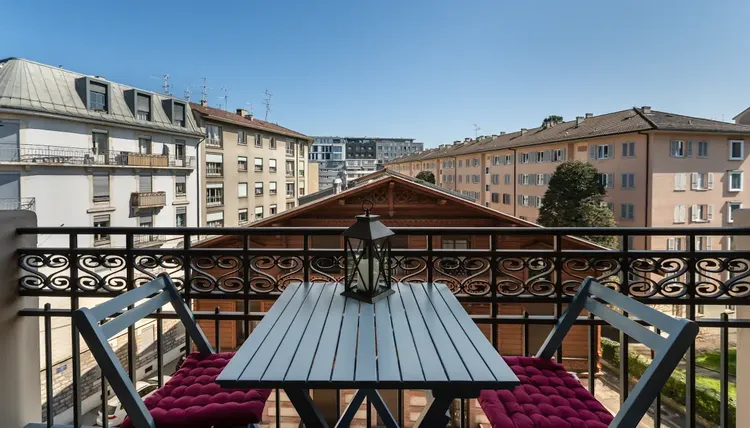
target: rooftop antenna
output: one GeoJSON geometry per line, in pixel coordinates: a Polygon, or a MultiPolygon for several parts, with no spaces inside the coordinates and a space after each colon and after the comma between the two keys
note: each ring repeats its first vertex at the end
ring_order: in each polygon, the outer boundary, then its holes
{"type": "Polygon", "coordinates": [[[186,101],[190,102],[191,91],[189,87],[186,87],[184,91],[184,97],[186,100],[186,101]]]}
{"type": "Polygon", "coordinates": [[[169,96],[173,96],[170,92],[169,78],[169,74],[166,73],[159,76],[152,75],[151,78],[157,79],[161,79],[162,81],[162,89],[164,94],[169,96]]]}
{"type": "Polygon", "coordinates": [[[245,104],[249,106],[248,112],[249,111],[250,116],[253,116],[254,114],[254,108],[253,103],[249,102],[245,102],[247,103],[245,104]]]}
{"type": "Polygon", "coordinates": [[[226,87],[222,87],[221,90],[224,94],[223,97],[219,97],[224,99],[224,109],[227,110],[228,108],[228,94],[231,89],[226,87]]]}
{"type": "Polygon", "coordinates": [[[264,120],[267,121],[269,112],[271,111],[271,99],[272,95],[266,88],[265,93],[265,97],[263,103],[265,106],[265,115],[264,120]]]}
{"type": "Polygon", "coordinates": [[[481,128],[476,124],[473,125],[475,134],[475,140],[478,136],[478,133],[481,128]]]}
{"type": "Polygon", "coordinates": [[[208,93],[209,87],[208,89],[207,83],[207,79],[208,78],[204,77],[202,78],[203,82],[201,89],[201,100],[203,104],[207,104],[208,93]]]}

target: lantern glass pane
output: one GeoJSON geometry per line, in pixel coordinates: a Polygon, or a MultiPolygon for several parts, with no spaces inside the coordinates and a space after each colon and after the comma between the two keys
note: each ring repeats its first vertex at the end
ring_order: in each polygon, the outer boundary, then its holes
{"type": "Polygon", "coordinates": [[[365,260],[366,254],[365,241],[354,238],[346,238],[349,246],[346,256],[348,269],[348,276],[346,280],[346,284],[350,290],[357,291],[362,291],[365,284],[366,272],[362,269],[366,267],[363,262],[366,264],[365,260]]]}

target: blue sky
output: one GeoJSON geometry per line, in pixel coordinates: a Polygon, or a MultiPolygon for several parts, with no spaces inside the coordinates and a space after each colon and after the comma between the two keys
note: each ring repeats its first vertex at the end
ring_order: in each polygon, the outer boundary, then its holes
{"type": "Polygon", "coordinates": [[[263,115],[262,96],[266,88],[273,94],[270,120],[310,135],[353,135],[414,137],[431,146],[474,135],[474,123],[483,135],[537,126],[546,115],[558,114],[569,120],[588,111],[598,114],[647,104],[658,110],[728,120],[750,105],[750,39],[745,32],[750,18],[750,2],[676,1],[502,1],[378,0],[318,1],[250,0],[239,2],[174,1],[78,2],[13,1],[0,7],[0,57],[23,57],[159,92],[162,82],[155,77],[168,72],[176,95],[191,87],[194,101],[200,97],[201,77],[208,77],[209,105],[219,106],[222,86],[229,88],[229,107],[233,109],[253,103],[256,114],[263,115]]]}

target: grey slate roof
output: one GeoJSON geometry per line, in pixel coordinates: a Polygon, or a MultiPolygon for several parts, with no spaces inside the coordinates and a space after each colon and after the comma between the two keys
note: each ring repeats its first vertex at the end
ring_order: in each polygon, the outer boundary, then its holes
{"type": "Polygon", "coordinates": [[[575,120],[561,123],[549,128],[540,127],[528,129],[524,134],[521,131],[500,135],[495,138],[488,138],[461,143],[442,148],[429,149],[419,153],[392,160],[389,164],[432,159],[477,153],[507,148],[515,148],[550,143],[561,142],[643,131],[675,131],[750,134],[750,126],[742,125],[663,112],[653,110],[649,113],[644,113],[639,107],[587,118],[578,126],[575,120]]]}
{"type": "Polygon", "coordinates": [[[173,124],[162,107],[162,101],[174,98],[110,81],[97,77],[96,80],[108,82],[111,88],[110,111],[104,112],[89,110],[76,89],[76,80],[87,75],[23,59],[9,58],[0,61],[0,108],[43,113],[77,118],[91,121],[123,125],[174,134],[188,135],[198,137],[205,135],[197,125],[187,102],[185,112],[186,119],[184,127],[173,124]],[[150,94],[152,98],[152,121],[138,120],[126,103],[124,92],[129,89],[136,89],[140,92],[150,94]]]}

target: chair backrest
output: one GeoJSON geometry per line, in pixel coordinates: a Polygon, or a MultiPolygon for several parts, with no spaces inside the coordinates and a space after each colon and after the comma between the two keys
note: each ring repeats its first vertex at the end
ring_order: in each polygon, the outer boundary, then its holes
{"type": "Polygon", "coordinates": [[[121,364],[107,340],[170,302],[200,353],[214,353],[213,349],[198,325],[192,313],[185,303],[169,276],[162,274],[150,282],[92,308],[81,308],[74,312],[73,319],[76,326],[124,409],[133,422],[134,428],[155,427],[154,421],[121,364]],[[143,304],[132,306],[143,299],[147,299],[143,304]]]}
{"type": "Polygon", "coordinates": [[[627,335],[652,349],[655,357],[621,407],[610,426],[621,428],[637,426],[679,363],[685,353],[694,342],[699,330],[697,324],[691,320],[674,318],[602,285],[590,277],[585,279],[571,302],[542,346],[537,356],[550,359],[562,344],[563,339],[584,309],[604,320],[627,335]],[[668,334],[667,338],[658,334],[631,318],[611,309],[608,305],[613,306],[646,323],[668,334]]]}

